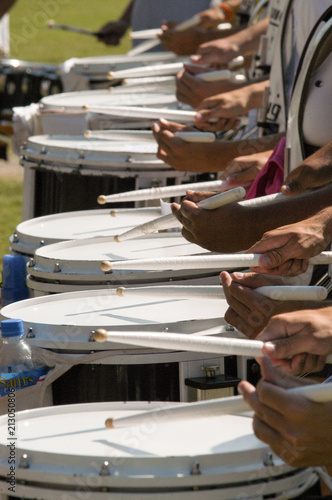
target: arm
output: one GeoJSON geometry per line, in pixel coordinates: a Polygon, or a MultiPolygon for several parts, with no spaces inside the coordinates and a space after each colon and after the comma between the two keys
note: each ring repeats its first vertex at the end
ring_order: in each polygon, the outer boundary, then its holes
{"type": "Polygon", "coordinates": [[[332,207],[328,206],[312,216],[297,223],[284,226],[274,230],[265,233],[261,239],[247,251],[251,253],[259,253],[263,254],[260,258],[259,267],[253,269],[253,271],[271,274],[287,276],[294,276],[306,271],[308,264],[308,259],[316,255],[325,250],[327,246],[332,240],[332,207]]]}
{"type": "Polygon", "coordinates": [[[316,191],[272,202],[263,206],[253,207],[244,206],[237,203],[230,204],[215,210],[209,211],[197,206],[200,197],[198,193],[190,194],[180,205],[172,203],[172,211],[183,226],[182,234],[188,240],[212,251],[221,252],[236,252],[247,249],[256,241],[260,239],[265,232],[280,226],[281,224],[298,222],[305,217],[309,217],[331,204],[332,186],[328,185],[316,191]]]}
{"type": "Polygon", "coordinates": [[[269,356],[274,365],[289,373],[296,374],[315,372],[322,370],[325,364],[326,356],[332,352],[332,311],[331,302],[324,302],[314,309],[291,312],[275,316],[271,319],[263,332],[259,335],[258,339],[270,344],[263,347],[263,351],[265,355],[269,356]]]}
{"type": "Polygon", "coordinates": [[[247,114],[252,109],[257,109],[262,107],[265,88],[270,82],[264,81],[242,87],[242,88],[227,92],[204,99],[197,107],[197,113],[195,119],[195,125],[204,130],[224,130],[226,120],[232,118],[236,118],[247,114]],[[218,119],[217,123],[209,123],[213,119],[218,119]]]}
{"type": "Polygon", "coordinates": [[[221,40],[206,43],[200,46],[196,55],[192,56],[192,62],[205,65],[208,64],[215,64],[223,66],[227,65],[231,60],[240,55],[244,56],[254,54],[258,49],[260,36],[266,33],[269,22],[269,18],[266,18],[252,26],[243,30],[236,34],[221,40]]]}
{"type": "Polygon", "coordinates": [[[262,358],[261,363],[262,379],[258,384],[256,389],[247,381],[241,382],[238,387],[239,391],[255,412],[253,427],[256,436],[271,447],[273,451],[291,466],[298,467],[332,465],[332,435],[330,431],[332,422],[332,403],[314,403],[302,396],[292,394],[286,391],[291,388],[309,384],[314,382],[293,377],[282,372],[273,367],[267,358],[262,358]]]}
{"type": "Polygon", "coordinates": [[[132,11],[134,6],[134,1],[136,0],[131,0],[127,7],[122,14],[120,18],[116,21],[112,21],[107,23],[99,30],[98,34],[99,40],[108,45],[118,45],[129,27],[130,27],[132,11]]]}
{"type": "Polygon", "coordinates": [[[273,151],[265,151],[267,152],[258,153],[239,157],[234,159],[224,171],[223,173],[230,187],[242,186],[248,189],[252,184],[259,172],[264,167],[271,155],[273,151]]]}

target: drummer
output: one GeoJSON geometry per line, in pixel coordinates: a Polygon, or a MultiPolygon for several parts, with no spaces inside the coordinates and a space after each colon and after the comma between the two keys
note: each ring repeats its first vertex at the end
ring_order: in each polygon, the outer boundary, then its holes
{"type": "Polygon", "coordinates": [[[269,361],[265,356],[261,361],[262,378],[255,389],[248,381],[242,381],[237,388],[255,412],[253,423],[254,432],[259,439],[269,444],[274,452],[290,465],[296,467],[319,466],[332,466],[332,434],[331,430],[332,418],[332,403],[315,403],[302,396],[290,394],[286,389],[312,384],[309,379],[304,380],[288,375],[277,369],[269,361]]]}
{"type": "MultiPolygon", "coordinates": [[[[226,0],[222,3],[217,0],[200,0],[194,2],[190,0],[183,0],[176,2],[167,2],[160,0],[131,0],[127,7],[117,21],[112,21],[105,24],[99,31],[99,37],[101,41],[108,45],[118,45],[126,32],[131,26],[134,31],[158,28],[168,20],[180,22],[185,20],[201,12],[202,21],[198,27],[201,30],[207,30],[215,27],[222,22],[228,21],[234,18],[234,14],[241,3],[241,0],[226,0]]],[[[180,44],[183,48],[183,42],[181,37],[180,43],[172,38],[173,49],[168,46],[170,42],[170,31],[168,26],[163,26],[164,33],[161,38],[165,50],[173,50],[176,46],[181,51],[180,44]]],[[[194,53],[199,44],[204,40],[203,36],[196,28],[185,32],[186,36],[191,35],[192,43],[196,42],[190,53],[194,53]]],[[[207,38],[205,40],[210,40],[215,38],[220,35],[219,31],[214,33],[206,34],[207,38]]],[[[189,44],[187,40],[186,49],[189,44]]]]}

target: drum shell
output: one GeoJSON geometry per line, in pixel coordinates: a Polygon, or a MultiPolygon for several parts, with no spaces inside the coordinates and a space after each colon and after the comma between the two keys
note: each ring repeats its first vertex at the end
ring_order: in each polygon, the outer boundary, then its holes
{"type": "MultiPolygon", "coordinates": [[[[83,136],[37,136],[30,139],[22,150],[21,163],[24,167],[23,220],[35,217],[62,212],[93,209],[98,208],[97,197],[103,193],[110,194],[133,190],[152,186],[173,185],[189,177],[186,173],[176,171],[156,158],[153,142],[145,154],[143,148],[142,153],[137,152],[138,145],[125,145],[127,152],[124,147],[124,143],[118,143],[121,149],[118,153],[112,143],[109,147],[114,149],[108,152],[107,147],[108,141],[98,140],[90,141],[83,136]]],[[[133,202],[118,205],[124,207],[133,206],[133,202]]]]}
{"type": "MultiPolygon", "coordinates": [[[[125,405],[115,404],[83,405],[72,407],[48,408],[18,414],[17,419],[22,426],[22,438],[18,440],[16,447],[18,455],[26,454],[25,461],[29,468],[17,468],[17,494],[25,498],[51,500],[64,496],[70,500],[77,497],[77,492],[82,490],[94,500],[100,500],[112,497],[116,500],[132,499],[141,500],[149,496],[155,500],[167,500],[172,499],[187,500],[199,498],[210,500],[233,500],[244,496],[255,499],[272,498],[290,492],[317,477],[312,469],[295,469],[287,465],[270,451],[269,447],[255,438],[251,428],[251,420],[244,416],[225,416],[181,422],[154,422],[140,427],[112,430],[103,429],[104,419],[147,410],[157,406],[144,403],[129,403],[125,405]],[[57,441],[60,452],[54,452],[54,444],[47,442],[56,434],[60,434],[57,441]],[[75,439],[75,432],[85,436],[86,447],[75,439]],[[192,429],[200,427],[199,435],[194,441],[192,429]],[[62,423],[60,428],[56,426],[52,429],[52,419],[62,423]],[[64,427],[67,431],[64,437],[59,433],[64,427]],[[271,466],[263,462],[269,457],[271,466]],[[102,441],[93,441],[100,435],[102,441]],[[33,445],[34,441],[38,444],[37,449],[33,445]],[[192,473],[196,466],[197,473],[192,473]],[[108,435],[112,432],[112,440],[108,435]]],[[[1,487],[8,486],[4,479],[8,464],[4,462],[5,452],[0,463],[1,487]]],[[[167,408],[158,403],[158,408],[163,408],[167,416],[167,408]]],[[[1,442],[1,449],[8,444],[1,442]]],[[[2,416],[0,426],[4,425],[2,416]]]]}
{"type": "MultiPolygon", "coordinates": [[[[126,346],[116,343],[100,343],[92,342],[92,332],[97,328],[102,328],[126,331],[163,331],[193,333],[209,330],[218,332],[226,330],[227,325],[222,317],[226,305],[225,301],[217,301],[205,307],[204,313],[198,308],[199,300],[178,304],[176,300],[147,300],[122,301],[113,290],[100,290],[61,294],[30,299],[6,306],[1,311],[1,319],[17,317],[22,319],[27,339],[32,348],[36,347],[47,350],[44,355],[44,364],[48,364],[47,352],[52,352],[62,357],[58,362],[52,357],[52,364],[68,364],[68,372],[56,379],[57,371],[52,376],[53,404],[63,404],[112,400],[187,400],[187,390],[184,378],[201,375],[201,366],[205,364],[220,366],[220,371],[224,374],[224,357],[219,355],[186,352],[164,351],[126,346]],[[73,357],[81,356],[82,362],[73,362],[73,357]],[[170,318],[169,306],[173,312],[170,318]]],[[[234,376],[233,365],[226,376],[234,376]]]]}

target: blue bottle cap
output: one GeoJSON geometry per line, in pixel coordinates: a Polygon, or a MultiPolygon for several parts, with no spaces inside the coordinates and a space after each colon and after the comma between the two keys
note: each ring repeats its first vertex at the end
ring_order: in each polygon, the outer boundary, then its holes
{"type": "Polygon", "coordinates": [[[15,337],[19,337],[25,334],[24,333],[23,321],[19,319],[9,319],[1,321],[1,333],[3,338],[15,337]]]}

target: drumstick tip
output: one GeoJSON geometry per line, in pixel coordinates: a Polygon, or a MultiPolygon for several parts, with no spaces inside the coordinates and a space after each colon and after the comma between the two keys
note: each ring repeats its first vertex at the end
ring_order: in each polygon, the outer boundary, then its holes
{"type": "Polygon", "coordinates": [[[89,106],[87,105],[83,105],[82,108],[82,110],[87,111],[89,110],[89,106]]]}
{"type": "Polygon", "coordinates": [[[110,261],[103,261],[100,266],[101,270],[105,272],[108,271],[110,271],[112,269],[112,265],[110,261]]]}
{"type": "Polygon", "coordinates": [[[119,243],[120,241],[119,236],[117,235],[115,236],[114,237],[114,241],[119,243]]]}
{"type": "Polygon", "coordinates": [[[97,329],[94,333],[94,340],[98,342],[103,342],[107,340],[107,331],[103,329],[97,329]]]}
{"type": "Polygon", "coordinates": [[[116,217],[116,210],[111,210],[110,213],[111,218],[112,217],[116,217]]]}
{"type": "Polygon", "coordinates": [[[90,130],[86,130],[84,133],[84,137],[89,138],[90,138],[91,134],[91,131],[90,130]]]}
{"type": "Polygon", "coordinates": [[[108,72],[107,77],[109,80],[115,79],[114,78],[114,73],[112,72],[108,72]]]}
{"type": "Polygon", "coordinates": [[[120,297],[124,297],[123,293],[124,287],[119,287],[118,289],[117,287],[116,294],[120,297]]]}
{"type": "MultiPolygon", "coordinates": [[[[102,195],[98,196],[97,200],[100,205],[102,205],[106,203],[106,197],[105,195],[102,195]]],[[[112,216],[112,213],[111,214],[112,216]]]]}
{"type": "Polygon", "coordinates": [[[52,28],[55,24],[55,21],[53,20],[48,20],[46,24],[48,28],[52,28]]]}
{"type": "Polygon", "coordinates": [[[108,418],[105,422],[105,426],[110,429],[114,429],[115,428],[113,424],[113,418],[108,418]]]}

